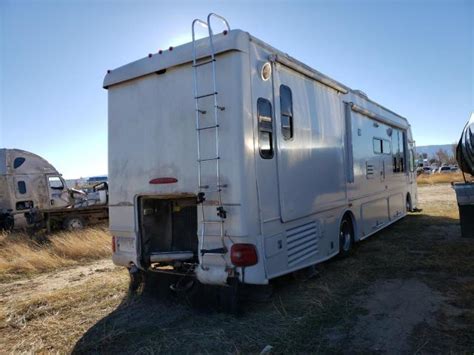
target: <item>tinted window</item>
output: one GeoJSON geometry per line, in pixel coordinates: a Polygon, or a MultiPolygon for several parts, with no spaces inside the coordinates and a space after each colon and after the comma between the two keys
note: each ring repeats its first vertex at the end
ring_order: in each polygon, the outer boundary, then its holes
{"type": "Polygon", "coordinates": [[[280,100],[281,122],[281,129],[282,135],[285,140],[290,140],[293,136],[293,115],[292,94],[291,89],[284,85],[280,85],[280,100]]]}
{"type": "Polygon", "coordinates": [[[26,194],[26,185],[25,181],[18,181],[17,186],[18,184],[18,190],[20,194],[26,194]]]}
{"type": "Polygon", "coordinates": [[[272,107],[271,102],[263,98],[259,98],[257,102],[258,127],[259,131],[259,149],[261,157],[265,159],[271,159],[273,156],[273,135],[272,112],[272,107]]]}
{"type": "Polygon", "coordinates": [[[24,163],[25,159],[26,158],[21,157],[17,157],[16,159],[15,157],[13,164],[13,168],[15,169],[19,167],[24,163]]]}

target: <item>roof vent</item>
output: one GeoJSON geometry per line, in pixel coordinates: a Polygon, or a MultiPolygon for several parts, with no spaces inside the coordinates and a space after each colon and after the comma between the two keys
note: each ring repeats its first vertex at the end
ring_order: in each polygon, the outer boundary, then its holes
{"type": "Polygon", "coordinates": [[[368,98],[368,95],[364,92],[360,90],[353,90],[354,93],[364,97],[367,98],[368,98]]]}

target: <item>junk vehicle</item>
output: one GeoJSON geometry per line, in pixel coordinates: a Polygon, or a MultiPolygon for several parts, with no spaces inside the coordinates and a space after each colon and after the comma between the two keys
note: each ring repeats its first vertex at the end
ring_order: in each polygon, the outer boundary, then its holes
{"type": "Polygon", "coordinates": [[[194,20],[192,27],[192,42],[157,53],[107,72],[103,85],[108,92],[110,230],[113,236],[113,262],[128,268],[134,274],[173,273],[184,278],[195,277],[200,283],[213,285],[266,284],[272,279],[321,262],[340,254],[347,255],[355,243],[368,237],[403,217],[418,204],[414,155],[415,144],[407,119],[383,107],[358,90],[353,90],[274,48],[244,31],[230,29],[226,19],[211,13],[206,21],[194,20]],[[197,40],[195,30],[199,24],[206,27],[209,35],[197,40]],[[220,19],[226,29],[218,35],[210,24],[220,19]]]}
{"type": "Polygon", "coordinates": [[[456,158],[463,175],[464,183],[453,183],[452,185],[456,193],[460,217],[461,231],[462,236],[474,238],[474,163],[474,111],[470,117],[462,132],[461,137],[456,150],[456,158]]]}
{"type": "Polygon", "coordinates": [[[9,217],[9,228],[39,227],[45,227],[49,230],[55,226],[69,230],[83,228],[85,225],[107,220],[108,216],[108,185],[104,183],[96,185],[91,193],[86,193],[80,190],[68,188],[60,173],[47,161],[36,154],[18,149],[0,149],[0,210],[8,211],[9,217]]]}

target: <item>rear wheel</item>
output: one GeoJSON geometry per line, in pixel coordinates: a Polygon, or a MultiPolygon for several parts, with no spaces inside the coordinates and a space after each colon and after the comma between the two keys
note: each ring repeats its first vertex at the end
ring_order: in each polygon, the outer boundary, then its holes
{"type": "Polygon", "coordinates": [[[85,227],[86,223],[84,219],[82,217],[78,216],[71,216],[64,219],[63,224],[63,229],[70,231],[79,230],[83,229],[85,227]]]}
{"type": "Polygon", "coordinates": [[[351,217],[345,216],[342,221],[340,226],[340,230],[339,237],[340,237],[339,244],[339,253],[342,257],[349,255],[352,249],[354,241],[354,236],[352,224],[351,217]]]}
{"type": "Polygon", "coordinates": [[[410,195],[407,195],[406,202],[406,211],[407,213],[412,211],[412,208],[411,199],[410,195]]]}

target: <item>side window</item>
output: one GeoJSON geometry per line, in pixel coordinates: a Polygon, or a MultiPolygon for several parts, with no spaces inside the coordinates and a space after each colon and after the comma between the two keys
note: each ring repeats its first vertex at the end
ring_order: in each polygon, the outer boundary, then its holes
{"type": "Polygon", "coordinates": [[[389,154],[393,153],[391,151],[391,146],[390,141],[389,141],[385,139],[383,141],[383,154],[391,155],[389,154]]]}
{"type": "Polygon", "coordinates": [[[291,90],[288,86],[282,85],[280,87],[280,100],[281,122],[281,130],[283,138],[286,140],[293,138],[293,113],[292,94],[291,90]]]}
{"type": "Polygon", "coordinates": [[[373,150],[375,154],[382,154],[383,150],[382,144],[382,140],[377,138],[373,138],[373,150]]]}
{"type": "Polygon", "coordinates": [[[409,168],[410,172],[414,172],[415,170],[415,164],[414,153],[413,149],[410,149],[409,152],[410,157],[409,162],[409,168]]]}
{"type": "Polygon", "coordinates": [[[50,176],[48,179],[50,188],[56,190],[63,190],[64,188],[64,186],[61,179],[57,176],[50,176]]]}
{"type": "Polygon", "coordinates": [[[258,127],[259,133],[259,149],[261,157],[265,159],[270,159],[274,156],[273,134],[272,111],[272,107],[271,102],[263,98],[259,98],[257,102],[258,127]]]}
{"type": "Polygon", "coordinates": [[[19,193],[22,194],[26,194],[26,185],[25,181],[18,181],[17,184],[19,193]]]}
{"type": "Polygon", "coordinates": [[[25,158],[21,157],[17,157],[16,159],[15,157],[13,164],[13,168],[15,169],[19,167],[25,162],[25,158]]]}
{"type": "Polygon", "coordinates": [[[405,156],[406,134],[405,132],[400,132],[400,145],[401,143],[400,151],[400,155],[401,163],[400,161],[401,168],[401,172],[405,172],[407,167],[406,160],[405,156]]]}
{"type": "Polygon", "coordinates": [[[392,144],[393,150],[392,154],[393,158],[393,172],[396,173],[405,172],[405,148],[404,150],[405,144],[405,133],[399,130],[394,129],[392,135],[392,144]]]}

